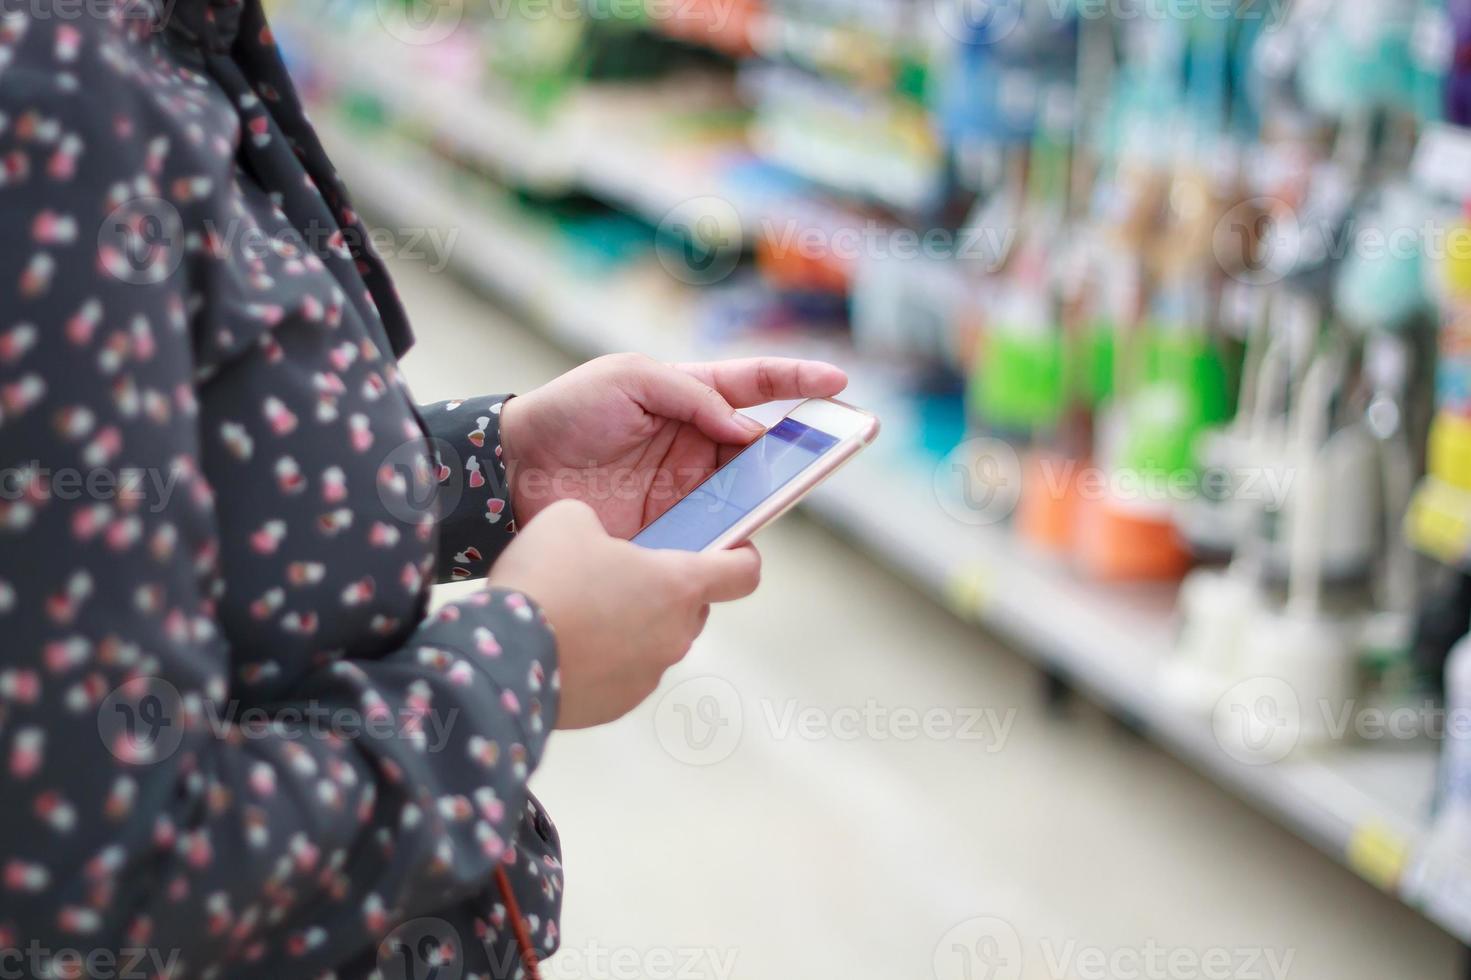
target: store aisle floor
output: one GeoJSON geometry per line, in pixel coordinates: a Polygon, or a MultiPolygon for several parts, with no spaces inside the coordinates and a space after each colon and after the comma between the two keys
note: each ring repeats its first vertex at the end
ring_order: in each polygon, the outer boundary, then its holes
{"type": "MultiPolygon", "coordinates": [[[[548,977],[727,980],[1015,980],[1022,979],[1451,980],[1461,959],[1457,943],[1160,751],[1085,709],[1060,722],[1043,710],[1037,674],[1025,661],[916,593],[841,540],[798,516],[763,534],[765,581],[753,600],[716,610],[704,637],[649,703],[616,725],[592,732],[558,734],[534,783],[563,834],[568,884],[562,953],[548,966],[548,977]]],[[[405,366],[420,399],[527,388],[571,366],[568,359],[444,276],[400,264],[396,271],[421,339],[405,366]]]]}

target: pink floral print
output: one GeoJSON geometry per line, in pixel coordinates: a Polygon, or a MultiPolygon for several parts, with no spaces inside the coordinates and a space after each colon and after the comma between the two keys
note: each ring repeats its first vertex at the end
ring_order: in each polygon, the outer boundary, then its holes
{"type": "Polygon", "coordinates": [[[542,952],[555,949],[562,881],[556,832],[526,787],[555,721],[558,683],[554,637],[532,601],[491,589],[424,615],[432,582],[482,577],[515,528],[497,438],[501,395],[415,408],[396,367],[412,336],[391,285],[296,99],[257,0],[68,4],[39,2],[0,13],[0,592],[0,949],[37,947],[43,971],[67,975],[53,951],[150,949],[171,977],[393,976],[400,924],[429,917],[447,932],[436,948],[466,976],[513,976],[517,969],[492,873],[505,864],[542,952]]]}

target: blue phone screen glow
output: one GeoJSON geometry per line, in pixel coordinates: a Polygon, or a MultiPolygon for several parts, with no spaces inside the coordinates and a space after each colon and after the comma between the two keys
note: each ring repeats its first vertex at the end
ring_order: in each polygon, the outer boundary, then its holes
{"type": "Polygon", "coordinates": [[[632,542],[648,548],[695,551],[704,549],[839,442],[836,437],[786,417],[635,536],[632,542]]]}

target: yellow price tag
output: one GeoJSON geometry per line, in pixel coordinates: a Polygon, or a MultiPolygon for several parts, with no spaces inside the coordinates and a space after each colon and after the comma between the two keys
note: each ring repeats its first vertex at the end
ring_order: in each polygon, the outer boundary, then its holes
{"type": "Polygon", "coordinates": [[[1348,845],[1347,860],[1350,867],[1363,878],[1385,891],[1397,892],[1401,876],[1409,863],[1410,844],[1399,834],[1385,825],[1376,822],[1365,824],[1353,832],[1348,845]]]}
{"type": "Polygon", "coordinates": [[[1406,533],[1412,546],[1423,553],[1446,564],[1457,564],[1471,552],[1471,496],[1437,480],[1427,479],[1416,495],[1406,519],[1406,533]]]}
{"type": "Polygon", "coordinates": [[[976,567],[964,570],[953,575],[945,585],[945,594],[947,603],[951,610],[962,617],[970,619],[979,618],[984,615],[992,594],[992,575],[988,569],[976,567]]]}
{"type": "Polygon", "coordinates": [[[1471,420],[1441,412],[1434,421],[1430,431],[1428,447],[1428,468],[1431,476],[1443,483],[1464,491],[1471,491],[1471,420]]]}

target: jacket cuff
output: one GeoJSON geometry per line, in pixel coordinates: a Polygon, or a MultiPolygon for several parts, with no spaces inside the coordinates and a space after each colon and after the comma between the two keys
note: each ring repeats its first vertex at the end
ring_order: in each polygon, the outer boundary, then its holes
{"type": "Polygon", "coordinates": [[[420,413],[430,433],[437,458],[441,506],[436,581],[442,583],[483,577],[514,534],[515,526],[500,436],[500,411],[510,395],[491,395],[463,400],[452,400],[421,406],[420,413]]]}

